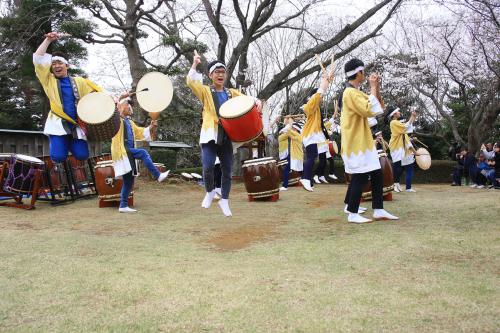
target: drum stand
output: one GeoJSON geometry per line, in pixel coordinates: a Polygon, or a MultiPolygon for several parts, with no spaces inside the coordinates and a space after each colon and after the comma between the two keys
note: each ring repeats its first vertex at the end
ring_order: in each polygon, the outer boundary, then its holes
{"type": "Polygon", "coordinates": [[[50,171],[48,168],[44,174],[46,184],[49,186],[43,190],[49,190],[51,198],[40,198],[40,200],[50,201],[52,205],[56,205],[68,203],[71,203],[79,199],[86,199],[96,195],[97,193],[95,186],[95,181],[92,163],[90,158],[86,161],[89,167],[90,179],[87,177],[88,187],[93,192],[84,194],[81,189],[78,188],[78,184],[75,179],[72,166],[68,159],[64,162],[60,164],[63,166],[64,172],[60,169],[58,176],[63,177],[62,172],[65,176],[66,184],[61,184],[61,189],[65,189],[62,191],[53,187],[50,171]],[[60,198],[64,192],[64,199],[56,199],[56,194],[60,198]]]}
{"type": "Polygon", "coordinates": [[[4,172],[7,172],[9,163],[4,162],[0,169],[0,197],[6,197],[11,198],[16,202],[0,202],[0,206],[5,206],[12,207],[29,210],[35,209],[35,204],[37,200],[42,178],[42,174],[41,170],[36,170],[35,173],[34,185],[33,188],[29,194],[31,198],[30,204],[24,204],[22,200],[23,200],[23,194],[16,194],[8,192],[3,192],[3,186],[4,172]]]}

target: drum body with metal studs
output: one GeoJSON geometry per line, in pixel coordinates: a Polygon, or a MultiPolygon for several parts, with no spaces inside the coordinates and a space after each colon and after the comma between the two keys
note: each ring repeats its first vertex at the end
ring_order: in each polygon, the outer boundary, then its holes
{"type": "Polygon", "coordinates": [[[77,111],[79,119],[84,123],[84,130],[89,141],[110,141],[117,133],[120,127],[120,116],[116,108],[112,97],[102,92],[93,92],[81,98],[77,106],[77,111]]]}
{"type": "Polygon", "coordinates": [[[43,171],[44,167],[44,162],[36,157],[18,154],[12,154],[9,164],[8,173],[3,185],[3,190],[7,192],[19,194],[30,194],[33,190],[36,173],[38,170],[43,171]]]}
{"type": "Polygon", "coordinates": [[[122,179],[116,179],[113,166],[113,161],[98,161],[94,167],[95,181],[99,199],[119,199],[122,186],[122,179]]]}
{"type": "Polygon", "coordinates": [[[230,99],[220,106],[220,121],[227,135],[233,142],[242,143],[248,142],[254,140],[261,135],[263,128],[263,122],[254,98],[249,96],[242,95],[230,99]]]}
{"type": "Polygon", "coordinates": [[[243,163],[242,169],[245,186],[248,195],[254,198],[260,198],[269,197],[279,193],[280,181],[280,173],[275,159],[271,157],[267,157],[263,158],[247,160],[243,163]]]}

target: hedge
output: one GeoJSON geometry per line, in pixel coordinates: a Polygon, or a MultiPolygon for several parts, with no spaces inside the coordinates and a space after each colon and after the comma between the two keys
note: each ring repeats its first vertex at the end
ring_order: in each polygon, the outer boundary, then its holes
{"type": "MultiPolygon", "coordinates": [[[[415,165],[414,171],[413,183],[418,183],[422,184],[427,183],[451,183],[451,174],[456,163],[457,162],[446,160],[433,160],[430,169],[424,171],[415,165]]],[[[339,158],[336,158],[334,171],[336,176],[340,179],[334,182],[345,182],[345,177],[343,165],[343,161],[339,158]]],[[[174,170],[174,173],[188,172],[189,173],[194,172],[202,175],[202,167],[194,167],[192,168],[186,168],[174,170]]],[[[401,181],[404,185],[405,182],[404,178],[406,174],[403,174],[401,181]]],[[[327,164],[326,173],[328,172],[328,166],[327,164]]]]}
{"type": "Polygon", "coordinates": [[[150,153],[152,160],[156,163],[163,163],[167,169],[173,169],[176,167],[177,157],[177,152],[173,150],[163,149],[159,149],[157,150],[151,150],[150,153]]]}

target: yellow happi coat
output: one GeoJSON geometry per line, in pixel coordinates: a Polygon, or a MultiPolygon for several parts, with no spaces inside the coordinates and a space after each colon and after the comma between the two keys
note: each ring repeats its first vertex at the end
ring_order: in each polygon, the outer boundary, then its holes
{"type": "MultiPolygon", "coordinates": [[[[218,121],[219,123],[210,87],[202,84],[203,76],[194,69],[190,69],[186,79],[187,85],[193,92],[203,105],[202,118],[203,119],[199,142],[200,144],[207,143],[212,140],[217,141],[218,121]]],[[[229,89],[232,98],[243,94],[235,89],[229,89]]]]}
{"type": "MultiPolygon", "coordinates": [[[[113,161],[113,165],[115,173],[115,178],[117,178],[132,171],[132,167],[129,160],[125,146],[124,138],[125,132],[124,120],[120,118],[120,127],[116,135],[112,138],[111,145],[111,156],[113,161]]],[[[129,119],[134,135],[134,147],[136,140],[143,140],[150,141],[151,139],[149,127],[140,127],[135,124],[131,119],[129,119]]]]}
{"type": "Polygon", "coordinates": [[[315,93],[303,107],[304,112],[307,117],[307,119],[302,131],[302,140],[304,147],[306,147],[311,144],[317,144],[326,140],[322,132],[321,127],[321,121],[322,121],[320,109],[322,98],[321,92],[315,93]]]}
{"type": "Polygon", "coordinates": [[[290,137],[290,145],[291,143],[290,152],[290,170],[301,171],[303,170],[303,151],[302,140],[301,136],[298,132],[293,129],[289,128],[284,128],[280,133],[278,138],[279,144],[279,156],[281,160],[287,159],[289,151],[288,140],[290,137]]]}
{"type": "Polygon", "coordinates": [[[369,119],[383,113],[382,105],[374,95],[369,96],[359,90],[352,87],[347,87],[343,94],[343,105],[341,113],[341,155],[344,162],[345,172],[349,174],[370,172],[381,168],[377,151],[372,136],[369,124],[369,119]]]}
{"type": "MultiPolygon", "coordinates": [[[[44,134],[49,135],[65,135],[69,134],[68,129],[63,126],[63,121],[66,121],[72,124],[76,124],[76,122],[64,112],[61,97],[59,93],[60,89],[58,79],[51,73],[52,55],[47,53],[44,56],[33,54],[33,61],[35,69],[35,73],[41,84],[44,91],[50,102],[50,110],[44,128],[44,134]]],[[[96,91],[102,91],[102,89],[89,80],[81,77],[73,77],[77,89],[79,98],[83,97],[89,93],[96,91]]],[[[85,133],[77,126],[76,130],[79,138],[82,139],[86,139],[85,133]]]]}
{"type": "Polygon", "coordinates": [[[414,159],[414,155],[411,151],[412,145],[409,137],[407,133],[413,133],[413,128],[412,124],[408,123],[403,123],[399,120],[393,119],[390,124],[391,133],[391,137],[389,143],[390,152],[393,163],[394,162],[402,161],[402,165],[407,165],[413,163],[414,159]]]}

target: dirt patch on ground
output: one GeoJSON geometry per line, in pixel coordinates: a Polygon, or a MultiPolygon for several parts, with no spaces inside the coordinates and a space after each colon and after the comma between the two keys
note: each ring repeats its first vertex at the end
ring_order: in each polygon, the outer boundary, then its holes
{"type": "Polygon", "coordinates": [[[276,230],[276,226],[268,225],[260,225],[258,226],[244,226],[228,231],[222,231],[218,232],[208,239],[205,243],[211,246],[216,251],[224,252],[229,251],[237,251],[248,247],[255,243],[268,241],[274,239],[278,236],[278,232],[276,230]]]}

